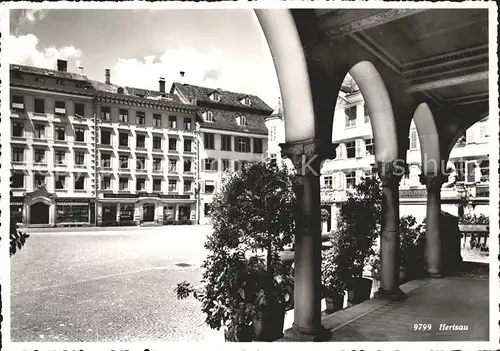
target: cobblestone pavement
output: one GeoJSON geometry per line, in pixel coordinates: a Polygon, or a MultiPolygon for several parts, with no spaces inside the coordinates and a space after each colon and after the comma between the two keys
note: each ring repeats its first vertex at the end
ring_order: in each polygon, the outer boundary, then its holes
{"type": "Polygon", "coordinates": [[[209,226],[180,226],[179,227],[139,228],[122,232],[98,232],[92,229],[84,233],[33,234],[22,249],[11,258],[11,337],[13,341],[49,342],[134,341],[199,341],[203,340],[224,341],[222,331],[213,331],[205,325],[200,303],[191,298],[179,301],[173,291],[177,283],[186,280],[197,284],[202,276],[199,266],[206,254],[203,246],[209,226]]]}
{"type": "Polygon", "coordinates": [[[443,279],[433,279],[427,284],[411,292],[405,301],[386,304],[344,325],[333,331],[332,341],[474,341],[489,341],[489,283],[487,279],[483,279],[448,277],[443,279]],[[468,330],[440,330],[440,324],[467,326],[468,330]],[[414,325],[420,324],[433,326],[431,330],[415,330],[414,325]]]}

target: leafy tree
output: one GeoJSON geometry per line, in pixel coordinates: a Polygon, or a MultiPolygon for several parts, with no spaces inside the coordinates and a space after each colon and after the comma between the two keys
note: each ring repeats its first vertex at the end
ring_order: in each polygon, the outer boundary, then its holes
{"type": "MultiPolygon", "coordinates": [[[[18,218],[14,217],[10,217],[10,256],[14,255],[16,252],[22,248],[29,236],[28,234],[19,230],[17,226],[17,222],[18,218]]],[[[13,197],[13,192],[10,190],[10,197],[13,197]]],[[[13,180],[10,176],[10,180],[11,186],[13,180]]]]}

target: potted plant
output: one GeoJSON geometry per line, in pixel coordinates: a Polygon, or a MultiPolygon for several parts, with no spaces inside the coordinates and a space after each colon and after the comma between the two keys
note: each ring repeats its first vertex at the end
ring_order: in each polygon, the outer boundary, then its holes
{"type": "Polygon", "coordinates": [[[201,301],[207,324],[214,329],[224,328],[227,341],[272,341],[282,337],[285,311],[289,306],[293,290],[292,268],[280,259],[280,252],[284,251],[284,246],[292,244],[296,206],[293,188],[296,177],[285,168],[279,168],[275,165],[264,163],[254,163],[229,176],[222,186],[222,190],[213,197],[211,217],[214,231],[208,236],[205,246],[209,253],[202,266],[203,272],[201,286],[196,288],[186,281],[177,285],[176,292],[179,299],[192,295],[201,301]]]}
{"type": "Polygon", "coordinates": [[[331,247],[322,253],[322,285],[323,295],[325,299],[327,313],[333,313],[339,310],[343,309],[345,293],[347,287],[345,282],[348,277],[348,272],[345,268],[349,265],[342,261],[345,259],[340,253],[338,242],[332,236],[332,243],[331,247]]]}
{"type": "Polygon", "coordinates": [[[425,232],[422,224],[417,225],[417,221],[415,217],[410,215],[400,217],[399,227],[400,237],[399,260],[399,279],[402,282],[423,276],[425,271],[425,248],[424,236],[425,232]]]}
{"type": "Polygon", "coordinates": [[[349,267],[350,277],[347,282],[348,292],[348,301],[353,304],[362,302],[370,298],[372,283],[371,279],[363,278],[363,273],[366,261],[370,256],[374,254],[373,246],[379,234],[380,230],[382,195],[381,183],[375,175],[369,178],[366,178],[354,188],[354,191],[348,193],[347,199],[339,207],[337,237],[339,245],[340,254],[346,258],[346,262],[349,262],[349,267]]]}

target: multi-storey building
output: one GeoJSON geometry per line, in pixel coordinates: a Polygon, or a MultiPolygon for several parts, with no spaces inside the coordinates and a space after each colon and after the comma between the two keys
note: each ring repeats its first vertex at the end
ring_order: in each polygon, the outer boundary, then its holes
{"type": "Polygon", "coordinates": [[[81,224],[89,224],[94,222],[95,206],[95,184],[93,175],[95,166],[94,149],[95,126],[93,120],[93,88],[82,74],[71,73],[67,71],[67,61],[57,60],[57,71],[19,65],[10,65],[11,148],[12,192],[11,204],[12,218],[22,221],[27,225],[53,225],[60,223],[77,222],[81,224]]]}
{"type": "Polygon", "coordinates": [[[195,190],[197,186],[197,142],[195,124],[197,108],[189,103],[181,103],[178,97],[165,91],[165,80],[160,78],[158,91],[140,89],[112,84],[110,80],[111,71],[107,69],[105,73],[105,83],[92,81],[96,91],[96,128],[99,132],[96,157],[99,161],[96,176],[98,182],[97,217],[99,226],[118,223],[119,225],[146,224],[192,223],[197,222],[197,203],[195,190]]]}
{"type": "Polygon", "coordinates": [[[257,96],[243,93],[232,92],[180,83],[173,83],[170,92],[180,98],[183,103],[198,105],[198,114],[200,149],[200,223],[208,223],[210,218],[210,207],[214,194],[220,189],[223,179],[223,175],[227,172],[236,171],[249,162],[264,160],[266,156],[267,142],[267,131],[264,120],[274,111],[257,96]]]}
{"type": "MultiPolygon", "coordinates": [[[[370,175],[375,164],[375,147],[370,120],[362,95],[358,89],[341,91],[335,113],[332,142],[338,145],[335,159],[324,161],[321,170],[321,194],[322,206],[331,213],[332,222],[328,224],[328,231],[335,223],[338,202],[345,201],[347,190],[351,189],[366,176],[370,175]]],[[[489,209],[489,151],[488,119],[487,118],[471,126],[452,149],[448,165],[450,176],[448,182],[442,187],[442,209],[457,216],[459,191],[455,185],[462,184],[470,188],[471,202],[475,212],[487,214],[489,209]]],[[[409,166],[409,173],[402,178],[400,185],[400,215],[412,214],[419,219],[425,218],[426,204],[426,187],[420,183],[419,176],[421,172],[421,153],[416,125],[412,122],[409,135],[409,149],[407,153],[407,162],[409,166]]],[[[284,130],[283,119],[272,115],[268,120],[270,157],[279,158],[280,149],[278,144],[284,142],[284,130]]]]}

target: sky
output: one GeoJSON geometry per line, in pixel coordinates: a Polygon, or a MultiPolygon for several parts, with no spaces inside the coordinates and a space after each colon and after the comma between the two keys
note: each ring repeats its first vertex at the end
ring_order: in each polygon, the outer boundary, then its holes
{"type": "Polygon", "coordinates": [[[185,71],[185,83],[200,85],[227,90],[258,95],[272,108],[276,107],[280,93],[274,65],[266,40],[255,15],[252,10],[146,10],[116,9],[100,10],[38,9],[20,10],[11,10],[9,61],[14,63],[54,69],[58,58],[68,60],[68,70],[77,72],[77,66],[83,66],[83,72],[91,79],[104,81],[105,68],[111,68],[111,83],[147,89],[158,90],[158,78],[165,77],[168,87],[172,81],[179,81],[179,71],[185,71]]]}

